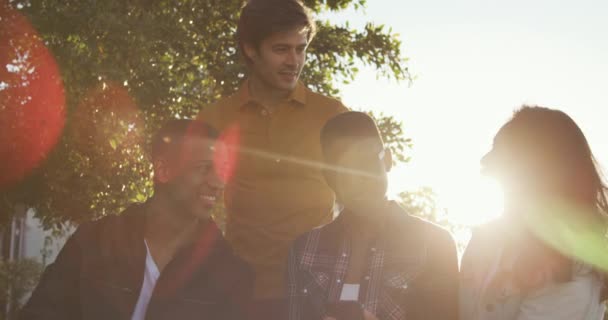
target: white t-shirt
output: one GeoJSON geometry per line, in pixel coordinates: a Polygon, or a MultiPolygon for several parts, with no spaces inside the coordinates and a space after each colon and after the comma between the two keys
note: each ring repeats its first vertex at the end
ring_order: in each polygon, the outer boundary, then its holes
{"type": "Polygon", "coordinates": [[[360,284],[344,284],[342,290],[340,298],[340,301],[358,301],[359,297],[360,284]]]}
{"type": "Polygon", "coordinates": [[[155,287],[158,278],[160,274],[158,268],[151,255],[146,241],[144,240],[146,248],[146,259],[143,282],[138,300],[131,318],[133,320],[144,320],[146,315],[147,308],[155,287]]]}

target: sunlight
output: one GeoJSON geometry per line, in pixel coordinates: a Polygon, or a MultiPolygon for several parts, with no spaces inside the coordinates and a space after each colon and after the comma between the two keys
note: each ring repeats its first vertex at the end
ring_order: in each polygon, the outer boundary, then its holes
{"type": "Polygon", "coordinates": [[[502,192],[500,186],[495,180],[479,175],[462,184],[447,186],[438,191],[439,198],[442,203],[448,210],[448,217],[451,222],[458,224],[469,226],[473,226],[482,224],[497,218],[502,213],[504,201],[502,192]]]}
{"type": "Polygon", "coordinates": [[[425,186],[430,187],[436,195],[437,208],[445,210],[447,220],[452,224],[464,227],[470,227],[483,224],[499,217],[503,210],[504,203],[502,190],[498,182],[491,178],[484,176],[480,173],[479,165],[475,159],[480,159],[482,152],[472,152],[473,155],[466,158],[452,158],[449,166],[442,165],[442,157],[423,158],[417,154],[413,156],[414,161],[406,165],[398,166],[389,173],[389,197],[397,199],[400,192],[411,192],[425,186]],[[433,170],[429,172],[426,168],[431,166],[433,170]]]}

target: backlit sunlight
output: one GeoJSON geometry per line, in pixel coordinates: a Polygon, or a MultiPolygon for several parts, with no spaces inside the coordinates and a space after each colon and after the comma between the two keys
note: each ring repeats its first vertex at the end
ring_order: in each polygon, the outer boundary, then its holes
{"type": "Polygon", "coordinates": [[[438,192],[440,200],[448,209],[448,219],[453,223],[471,226],[482,224],[496,218],[502,213],[503,205],[503,195],[499,185],[494,179],[478,176],[457,185],[452,185],[447,188],[438,192]]]}

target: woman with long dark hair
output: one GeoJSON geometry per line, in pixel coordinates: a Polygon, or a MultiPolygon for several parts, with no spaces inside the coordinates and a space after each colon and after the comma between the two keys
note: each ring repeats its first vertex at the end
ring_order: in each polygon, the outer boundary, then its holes
{"type": "Polygon", "coordinates": [[[608,203],[606,196],[606,188],[585,136],[575,122],[564,112],[547,108],[524,106],[501,128],[495,137],[492,149],[482,160],[482,171],[500,181],[504,191],[505,211],[502,218],[476,229],[466,250],[461,265],[460,320],[475,319],[527,320],[538,319],[603,319],[606,295],[605,273],[608,269],[608,249],[606,238],[608,203]]]}

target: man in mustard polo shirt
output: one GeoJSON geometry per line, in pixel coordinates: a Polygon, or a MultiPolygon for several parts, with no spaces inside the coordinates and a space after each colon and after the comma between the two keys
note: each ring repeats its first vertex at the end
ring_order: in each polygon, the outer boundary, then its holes
{"type": "Polygon", "coordinates": [[[255,294],[257,319],[284,319],[286,315],[285,296],[285,273],[288,249],[292,241],[299,235],[331,221],[334,195],[325,182],[318,164],[322,161],[319,138],[320,130],[328,119],[348,109],[339,101],[314,93],[298,80],[305,62],[307,48],[315,33],[315,26],[309,9],[297,0],[250,0],[242,9],[237,31],[238,42],[249,71],[248,77],[236,93],[202,109],[198,118],[213,125],[224,134],[229,135],[237,148],[234,171],[228,180],[225,192],[225,202],[227,213],[226,236],[236,253],[252,265],[256,273],[255,294]]]}

